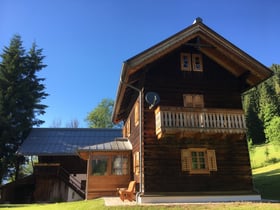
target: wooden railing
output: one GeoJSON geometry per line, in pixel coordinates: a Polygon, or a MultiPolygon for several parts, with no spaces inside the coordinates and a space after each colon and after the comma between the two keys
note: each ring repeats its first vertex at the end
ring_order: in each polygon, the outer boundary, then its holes
{"type": "Polygon", "coordinates": [[[166,134],[176,134],[184,132],[200,132],[223,133],[246,133],[246,127],[245,118],[243,110],[221,109],[196,109],[176,107],[158,107],[155,111],[156,133],[159,139],[166,134]]]}

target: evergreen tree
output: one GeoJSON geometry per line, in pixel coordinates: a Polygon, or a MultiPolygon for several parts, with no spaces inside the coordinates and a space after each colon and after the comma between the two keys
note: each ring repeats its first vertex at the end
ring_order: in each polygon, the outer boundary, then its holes
{"type": "Polygon", "coordinates": [[[270,122],[270,124],[266,127],[265,131],[266,137],[268,142],[273,143],[275,145],[280,146],[280,118],[279,116],[274,116],[270,122]]]}
{"type": "Polygon", "coordinates": [[[259,89],[260,96],[259,103],[260,108],[259,113],[259,117],[262,121],[264,125],[264,127],[267,127],[274,116],[278,115],[279,111],[278,112],[278,107],[276,95],[274,88],[271,83],[266,82],[262,84],[259,89]]]}
{"type": "Polygon", "coordinates": [[[1,160],[0,173],[0,179],[2,182],[4,178],[11,177],[17,178],[20,164],[24,161],[15,154],[18,148],[27,136],[32,126],[38,126],[44,122],[38,119],[39,116],[45,113],[46,105],[41,104],[41,100],[46,98],[48,94],[44,92],[45,87],[42,83],[43,79],[37,77],[37,73],[45,67],[47,66],[43,64],[44,57],[42,54],[42,49],[38,49],[34,43],[30,50],[27,54],[23,47],[20,35],[15,35],[11,41],[9,47],[4,47],[3,53],[1,56],[2,60],[0,64],[0,128],[0,155],[1,160]]]}
{"type": "Polygon", "coordinates": [[[259,111],[258,91],[255,89],[247,93],[243,97],[243,105],[245,113],[246,122],[247,128],[247,139],[252,141],[253,144],[258,144],[263,143],[265,142],[265,138],[264,127],[263,123],[259,117],[258,115],[259,111]]]}

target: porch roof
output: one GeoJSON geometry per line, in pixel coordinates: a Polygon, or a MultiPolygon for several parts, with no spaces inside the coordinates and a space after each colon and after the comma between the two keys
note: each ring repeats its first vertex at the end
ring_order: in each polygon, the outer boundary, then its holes
{"type": "Polygon", "coordinates": [[[99,144],[88,146],[81,148],[78,149],[78,153],[83,152],[89,152],[106,151],[128,151],[132,150],[132,146],[128,139],[122,138],[118,138],[113,141],[99,144]]]}
{"type": "Polygon", "coordinates": [[[96,147],[96,149],[102,148],[96,145],[103,145],[107,148],[109,143],[122,136],[122,129],[102,129],[80,128],[33,128],[28,136],[19,149],[17,153],[20,155],[31,155],[44,156],[67,155],[77,155],[77,150],[81,148],[87,148],[96,147]]]}

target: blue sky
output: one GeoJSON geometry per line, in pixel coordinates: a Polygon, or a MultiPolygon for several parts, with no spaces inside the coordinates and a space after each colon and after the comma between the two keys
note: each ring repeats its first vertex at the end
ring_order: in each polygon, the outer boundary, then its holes
{"type": "Polygon", "coordinates": [[[45,78],[46,92],[51,95],[42,102],[50,107],[46,109],[46,114],[40,118],[46,121],[41,127],[48,127],[53,125],[53,121],[61,121],[61,128],[73,119],[77,119],[81,127],[88,127],[84,120],[89,112],[94,109],[103,98],[110,98],[115,99],[122,65],[124,61],[192,24],[193,20],[197,17],[201,17],[204,23],[231,42],[268,67],[275,63],[280,64],[279,50],[280,46],[280,11],[280,0],[234,0],[230,1],[220,0],[143,0],[139,1],[129,0],[35,0],[0,0],[0,46],[1,52],[4,47],[9,45],[10,40],[15,33],[21,35],[25,49],[29,49],[34,40],[39,47],[44,49],[43,53],[46,57],[44,61],[48,66],[38,75],[45,78]]]}

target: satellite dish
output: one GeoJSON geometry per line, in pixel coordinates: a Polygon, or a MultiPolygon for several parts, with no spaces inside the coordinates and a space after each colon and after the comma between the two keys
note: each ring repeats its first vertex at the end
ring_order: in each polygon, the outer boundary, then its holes
{"type": "Polygon", "coordinates": [[[150,109],[151,109],[155,106],[160,102],[160,98],[158,94],[155,92],[147,92],[146,96],[145,97],[146,102],[150,105],[149,108],[150,109]]]}

